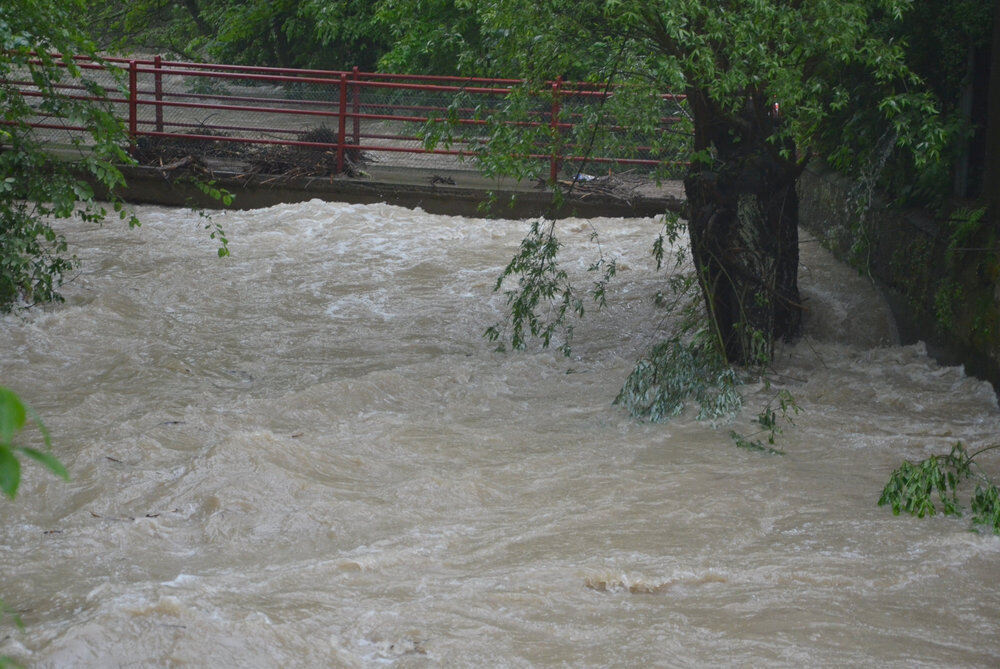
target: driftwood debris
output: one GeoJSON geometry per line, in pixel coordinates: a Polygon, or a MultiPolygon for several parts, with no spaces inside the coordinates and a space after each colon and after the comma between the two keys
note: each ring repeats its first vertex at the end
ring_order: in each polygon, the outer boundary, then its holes
{"type": "MultiPolygon", "coordinates": [[[[650,185],[652,179],[646,175],[625,172],[598,176],[579,175],[574,179],[559,179],[558,182],[565,192],[571,192],[574,196],[584,199],[594,196],[600,196],[615,199],[630,204],[641,195],[640,189],[650,185]]],[[[540,179],[540,186],[545,187],[548,183],[540,179]]]]}
{"type": "MultiPolygon", "coordinates": [[[[133,155],[140,164],[155,167],[167,178],[175,178],[182,173],[210,174],[211,170],[206,166],[209,160],[217,164],[216,168],[235,173],[242,177],[265,176],[268,183],[303,177],[331,177],[338,174],[336,148],[270,144],[227,141],[228,136],[210,129],[199,129],[197,134],[219,139],[199,139],[180,137],[140,137],[133,155]]],[[[294,141],[334,145],[339,141],[335,132],[323,125],[297,135],[294,141]]],[[[344,151],[343,173],[351,177],[360,175],[360,165],[368,158],[354,148],[344,151]]]]}

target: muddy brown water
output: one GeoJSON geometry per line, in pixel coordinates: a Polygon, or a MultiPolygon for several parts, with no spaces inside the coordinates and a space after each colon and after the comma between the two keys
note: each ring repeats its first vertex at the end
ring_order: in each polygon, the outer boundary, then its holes
{"type": "MultiPolygon", "coordinates": [[[[898,346],[887,309],[864,279],[834,263],[810,238],[803,239],[802,279],[809,308],[807,339],[779,352],[777,384],[792,391],[803,410],[785,436],[783,458],[743,452],[728,439],[729,422],[713,428],[686,415],[661,426],[636,422],[610,403],[638,355],[663,328],[651,296],[664,285],[648,253],[660,223],[650,218],[561,221],[566,267],[583,282],[596,250],[587,240],[593,227],[622,268],[605,309],[578,326],[573,357],[546,350],[499,354],[479,335],[502,311],[491,285],[526,231],[524,222],[436,216],[386,205],[347,205],[316,202],[215,215],[231,238],[232,258],[218,259],[197,214],[182,209],[140,208],[141,230],[61,223],[82,264],[65,289],[66,303],[0,319],[0,383],[15,389],[43,415],[73,479],[67,484],[28,464],[18,501],[3,502],[0,595],[25,621],[22,632],[5,620],[0,651],[30,666],[675,666],[736,665],[995,666],[1000,663],[1000,538],[970,533],[965,519],[895,517],[874,503],[890,471],[902,460],[948,450],[957,439],[974,448],[997,441],[1000,411],[990,386],[928,359],[922,346],[898,346]]],[[[735,427],[744,429],[765,400],[766,390],[754,385],[735,427]]]]}

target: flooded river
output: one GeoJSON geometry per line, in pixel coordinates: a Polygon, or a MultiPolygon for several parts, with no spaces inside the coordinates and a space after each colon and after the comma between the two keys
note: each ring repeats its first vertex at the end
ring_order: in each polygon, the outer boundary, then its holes
{"type": "MultiPolygon", "coordinates": [[[[610,403],[635,360],[663,328],[651,298],[664,285],[648,254],[659,225],[653,218],[562,222],[565,262],[583,280],[596,251],[588,241],[592,224],[621,268],[606,309],[578,326],[573,358],[549,350],[499,354],[480,335],[500,315],[502,300],[490,288],[526,231],[524,222],[435,216],[395,207],[313,203],[215,215],[230,236],[233,257],[219,260],[198,216],[184,209],[140,208],[141,230],[60,223],[82,263],[65,289],[66,303],[0,319],[0,383],[15,389],[43,415],[73,479],[68,484],[29,464],[16,502],[3,502],[0,596],[23,617],[23,632],[5,620],[0,651],[31,667],[208,666],[680,666],[725,665],[998,666],[1000,657],[1000,537],[970,533],[966,519],[896,517],[874,504],[892,468],[962,441],[972,448],[996,442],[1000,415],[990,386],[928,359],[922,346],[898,346],[887,310],[861,278],[832,262],[813,240],[803,239],[802,281],[810,309],[807,339],[780,352],[778,383],[791,391],[804,411],[782,441],[785,457],[742,452],[728,439],[729,423],[713,428],[686,416],[664,425],[641,424],[610,403]]],[[[763,389],[748,388],[748,407],[734,427],[745,429],[765,398],[763,389]]],[[[983,463],[998,475],[1000,457],[983,463]]]]}

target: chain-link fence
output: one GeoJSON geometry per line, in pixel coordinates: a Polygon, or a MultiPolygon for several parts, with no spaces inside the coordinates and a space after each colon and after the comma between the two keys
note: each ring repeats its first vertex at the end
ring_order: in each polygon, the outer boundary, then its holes
{"type": "MultiPolygon", "coordinates": [[[[520,81],[227,66],[164,61],[159,57],[144,59],[110,59],[108,66],[82,62],[83,79],[65,80],[59,87],[60,94],[94,97],[96,89],[130,130],[132,154],[143,164],[164,165],[192,157],[215,169],[264,174],[307,175],[358,174],[378,165],[445,173],[456,170],[516,173],[520,178],[559,179],[590,179],[596,175],[635,173],[674,176],[690,154],[690,133],[683,97],[643,90],[555,81],[535,89],[520,81]]],[[[32,121],[46,142],[59,145],[79,138],[81,127],[41,111],[32,121]]],[[[40,98],[38,89],[27,79],[17,82],[23,96],[40,98]]]]}

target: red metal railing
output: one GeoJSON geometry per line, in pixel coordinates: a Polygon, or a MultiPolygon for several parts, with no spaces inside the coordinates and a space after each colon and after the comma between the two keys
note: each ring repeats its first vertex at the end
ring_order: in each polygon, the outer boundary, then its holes
{"type": "MultiPolygon", "coordinates": [[[[488,138],[484,135],[521,80],[491,79],[346,71],[306,70],[168,61],[156,56],[149,59],[108,58],[103,64],[80,58],[76,64],[105,91],[104,97],[94,96],[80,83],[62,83],[56,88],[67,97],[80,100],[104,100],[125,120],[133,146],[144,137],[248,145],[281,145],[323,150],[335,154],[336,171],[343,172],[348,154],[464,159],[475,155],[488,138]],[[335,141],[311,141],[305,132],[311,122],[335,127],[335,141]],[[429,125],[448,123],[447,141],[438,144],[424,143],[429,125]]],[[[547,133],[547,150],[520,156],[548,163],[550,181],[557,179],[562,162],[581,160],[611,166],[685,165],[685,155],[664,156],[655,152],[655,136],[646,143],[632,135],[626,145],[639,148],[635,154],[608,152],[587,155],[571,138],[587,120],[587,112],[617,93],[600,84],[558,81],[551,82],[548,98],[539,98],[520,122],[501,122],[528,132],[547,133]]],[[[658,131],[671,132],[684,115],[683,96],[662,94],[656,102],[664,107],[658,131]]],[[[40,115],[31,125],[40,129],[83,130],[40,115]]],[[[15,81],[24,96],[42,96],[29,80],[15,81]]],[[[604,129],[625,136],[632,132],[628,126],[609,120],[604,129]]]]}

